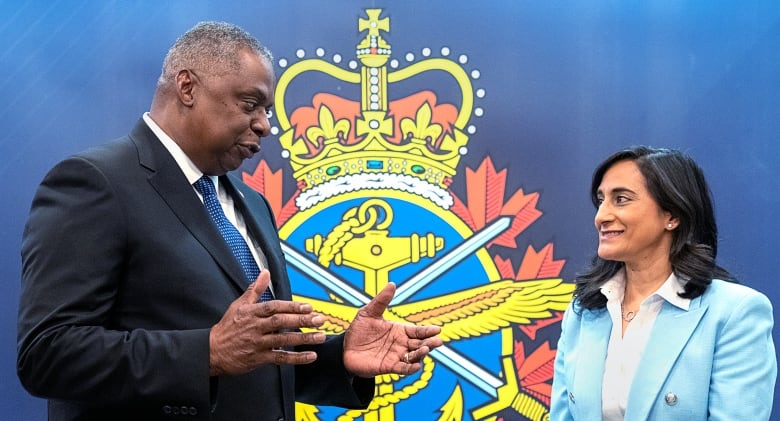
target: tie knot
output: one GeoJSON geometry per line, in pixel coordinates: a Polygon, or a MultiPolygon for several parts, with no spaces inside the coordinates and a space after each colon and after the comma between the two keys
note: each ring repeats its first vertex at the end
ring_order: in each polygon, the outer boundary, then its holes
{"type": "Polygon", "coordinates": [[[195,188],[203,197],[216,196],[216,192],[215,189],[214,184],[210,177],[205,175],[200,178],[193,184],[195,188]]]}

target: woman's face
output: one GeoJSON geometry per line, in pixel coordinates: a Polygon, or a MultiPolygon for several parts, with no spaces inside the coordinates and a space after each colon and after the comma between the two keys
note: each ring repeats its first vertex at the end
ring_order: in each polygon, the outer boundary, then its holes
{"type": "Polygon", "coordinates": [[[597,191],[599,206],[594,220],[599,239],[598,256],[604,260],[620,261],[637,268],[645,267],[661,260],[668,261],[672,239],[672,231],[677,225],[677,221],[669,212],[662,210],[646,188],[646,180],[633,160],[624,160],[614,164],[605,172],[597,191]]]}

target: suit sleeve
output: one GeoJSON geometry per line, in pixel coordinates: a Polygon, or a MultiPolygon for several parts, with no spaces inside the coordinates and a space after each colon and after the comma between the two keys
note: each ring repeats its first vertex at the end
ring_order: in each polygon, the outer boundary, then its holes
{"type": "Polygon", "coordinates": [[[208,349],[208,329],[172,331],[136,329],[132,330],[112,329],[112,312],[118,304],[118,292],[122,287],[124,269],[133,252],[127,245],[127,223],[123,205],[115,194],[109,178],[86,159],[72,158],[57,165],[43,180],[34,198],[22,241],[22,281],[18,323],[17,371],[21,382],[30,393],[43,397],[92,403],[96,406],[178,403],[204,408],[209,406],[208,349]]]}
{"type": "Polygon", "coordinates": [[[561,326],[561,334],[558,343],[554,365],[554,370],[550,412],[550,421],[559,421],[574,420],[569,410],[569,385],[567,385],[566,368],[565,364],[566,356],[566,351],[570,347],[569,342],[574,338],[569,338],[570,330],[568,326],[575,317],[572,303],[570,303],[565,313],[561,326]]]}
{"type": "MultiPolygon", "coordinates": [[[[355,377],[350,377],[343,363],[343,335],[328,337],[325,343],[318,345],[297,347],[295,351],[314,350],[318,356],[316,361],[310,364],[295,366],[295,396],[298,401],[311,404],[334,406],[355,409],[362,409],[367,407],[373,397],[375,380],[355,377]]],[[[284,299],[289,299],[292,289],[286,269],[285,257],[281,248],[273,212],[265,197],[238,180],[232,179],[233,184],[241,191],[247,202],[247,208],[257,229],[272,270],[272,278],[277,279],[275,286],[280,289],[284,299]]]]}
{"type": "Polygon", "coordinates": [[[310,348],[317,352],[318,358],[314,363],[305,365],[296,366],[296,396],[298,401],[318,405],[336,406],[353,409],[365,409],[373,398],[375,382],[373,377],[369,379],[357,377],[350,378],[343,363],[343,335],[329,337],[325,343],[310,348]]]}
{"type": "Polygon", "coordinates": [[[771,303],[764,295],[752,291],[730,305],[733,310],[722,326],[716,343],[709,394],[709,420],[736,420],[740,419],[769,420],[771,412],[777,369],[776,355],[772,337],[773,317],[771,303]]]}

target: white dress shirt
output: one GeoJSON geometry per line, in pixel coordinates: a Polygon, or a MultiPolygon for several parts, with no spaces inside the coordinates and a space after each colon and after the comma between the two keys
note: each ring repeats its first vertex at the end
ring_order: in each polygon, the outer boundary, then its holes
{"type": "MultiPolygon", "coordinates": [[[[258,265],[261,270],[267,267],[267,261],[262,251],[250,234],[246,226],[243,216],[235,208],[233,200],[222,185],[220,184],[218,176],[209,176],[214,183],[218,199],[225,214],[229,221],[235,226],[247,243],[258,265]]],[[[145,122],[169,152],[182,170],[191,186],[204,175],[184,152],[178,144],[155,123],[147,112],[142,116],[145,122]]],[[[193,185],[193,189],[202,202],[203,200],[201,195],[193,185]]]]}
{"type": "Polygon", "coordinates": [[[607,298],[607,309],[612,320],[612,327],[605,364],[605,368],[602,386],[602,409],[603,421],[623,421],[631,385],[652,329],[664,300],[687,311],[690,303],[689,299],[681,298],[678,293],[684,291],[684,283],[673,274],[662,284],[657,291],[646,298],[641,304],[634,317],[623,332],[621,304],[625,293],[625,271],[623,270],[601,286],[601,291],[607,298]]]}

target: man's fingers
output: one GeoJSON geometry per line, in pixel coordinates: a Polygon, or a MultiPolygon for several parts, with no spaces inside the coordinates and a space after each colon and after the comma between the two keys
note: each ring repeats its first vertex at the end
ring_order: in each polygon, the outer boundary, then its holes
{"type": "Polygon", "coordinates": [[[260,315],[264,310],[258,308],[268,303],[257,304],[257,308],[252,308],[251,322],[252,326],[246,326],[255,334],[261,335],[272,334],[278,332],[294,331],[296,332],[301,329],[317,329],[323,325],[325,318],[321,315],[317,313],[296,314],[292,313],[279,313],[273,312],[268,315],[260,315]]]}
{"type": "Polygon", "coordinates": [[[416,325],[406,325],[406,333],[409,338],[414,339],[424,339],[431,338],[437,335],[441,332],[441,327],[433,325],[424,325],[420,326],[416,325]]]}
{"type": "Polygon", "coordinates": [[[280,332],[278,333],[269,334],[265,343],[273,349],[286,348],[290,348],[301,345],[309,345],[320,344],[326,341],[326,335],[321,332],[310,332],[306,333],[300,332],[280,332]]]}
{"type": "Polygon", "coordinates": [[[411,351],[404,354],[404,362],[408,364],[411,363],[420,362],[425,356],[429,354],[430,350],[427,346],[423,346],[415,350],[411,351]]]}
{"type": "Polygon", "coordinates": [[[276,300],[259,303],[252,312],[257,317],[263,318],[272,316],[276,314],[307,315],[314,315],[311,304],[303,302],[276,300]]]}
{"type": "Polygon", "coordinates": [[[275,349],[271,351],[274,356],[273,363],[277,365],[298,365],[313,363],[317,358],[317,353],[312,351],[296,352],[275,349]]]}
{"type": "Polygon", "coordinates": [[[441,327],[434,325],[427,325],[423,326],[417,326],[417,331],[418,337],[423,338],[428,338],[437,335],[441,332],[441,327]]]}

